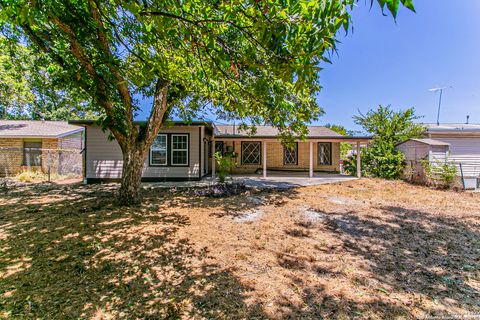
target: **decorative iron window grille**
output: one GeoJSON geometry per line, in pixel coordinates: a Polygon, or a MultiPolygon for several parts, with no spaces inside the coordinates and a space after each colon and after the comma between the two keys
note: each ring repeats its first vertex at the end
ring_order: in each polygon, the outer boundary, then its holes
{"type": "Polygon", "coordinates": [[[332,145],[330,142],[319,142],[317,146],[317,157],[318,161],[317,164],[320,165],[331,165],[332,163],[332,155],[331,151],[332,145]]]}
{"type": "Polygon", "coordinates": [[[242,164],[261,164],[261,142],[244,142],[246,141],[242,142],[242,164]]]}
{"type": "Polygon", "coordinates": [[[292,147],[290,147],[284,146],[284,165],[297,165],[298,163],[298,143],[294,143],[296,144],[292,147]]]}

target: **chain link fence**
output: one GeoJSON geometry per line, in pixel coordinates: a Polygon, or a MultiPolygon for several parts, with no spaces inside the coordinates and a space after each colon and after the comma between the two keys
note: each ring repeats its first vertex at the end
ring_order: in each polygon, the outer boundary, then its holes
{"type": "Polygon", "coordinates": [[[50,182],[69,179],[79,179],[82,177],[83,163],[83,157],[80,149],[50,149],[31,147],[27,147],[21,148],[0,148],[0,177],[12,179],[22,182],[50,182]]]}

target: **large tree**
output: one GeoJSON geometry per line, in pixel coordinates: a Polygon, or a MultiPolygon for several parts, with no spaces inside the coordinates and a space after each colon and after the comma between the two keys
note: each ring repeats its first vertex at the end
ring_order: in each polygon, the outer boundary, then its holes
{"type": "MultiPolygon", "coordinates": [[[[254,0],[232,1],[210,0],[200,1],[166,0],[2,0],[0,19],[4,24],[3,32],[10,37],[16,36],[44,52],[62,68],[64,80],[75,84],[90,94],[103,111],[102,123],[119,144],[123,153],[123,175],[119,195],[122,202],[127,204],[139,201],[139,191],[142,168],[150,146],[165,120],[174,113],[188,117],[206,107],[215,110],[223,117],[241,119],[252,125],[264,123],[277,127],[283,135],[305,135],[307,123],[322,113],[314,98],[320,89],[318,82],[320,66],[328,51],[335,50],[337,32],[342,28],[349,29],[350,11],[358,0],[254,0]],[[151,112],[144,126],[136,124],[133,120],[139,109],[139,100],[150,98],[152,102],[151,112]]],[[[395,16],[400,3],[413,10],[412,0],[377,0],[382,9],[386,7],[395,16]]]]}

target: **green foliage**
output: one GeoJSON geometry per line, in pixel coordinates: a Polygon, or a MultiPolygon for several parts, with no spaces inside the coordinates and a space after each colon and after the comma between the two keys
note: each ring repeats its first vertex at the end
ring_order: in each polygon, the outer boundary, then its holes
{"type": "Polygon", "coordinates": [[[425,133],[425,128],[414,121],[420,118],[415,115],[415,108],[410,108],[403,111],[395,112],[390,106],[384,107],[380,105],[376,110],[370,110],[366,115],[362,114],[354,117],[355,123],[362,126],[365,131],[373,135],[373,141],[369,146],[361,151],[362,172],[367,176],[379,177],[387,179],[395,179],[400,177],[404,167],[404,155],[394,147],[396,144],[411,138],[420,137],[425,133]]]}
{"type": "MultiPolygon", "coordinates": [[[[340,30],[349,31],[350,13],[358,0],[306,0],[188,1],[162,0],[139,1],[83,0],[12,0],[0,2],[0,31],[10,39],[46,55],[66,87],[74,85],[94,101],[90,104],[92,111],[102,111],[99,121],[118,142],[124,155],[122,182],[118,195],[122,204],[139,203],[139,177],[150,146],[166,119],[175,117],[189,121],[207,109],[219,119],[239,119],[242,125],[268,124],[277,128],[282,138],[291,141],[293,136],[305,137],[308,123],[318,118],[323,112],[315,98],[320,90],[319,73],[322,63],[329,62],[328,54],[336,50],[337,36],[340,30]],[[133,121],[144,100],[153,101],[150,115],[145,126],[137,126],[133,121]]],[[[385,6],[395,17],[400,3],[413,10],[409,0],[377,0],[383,10],[385,6]]]]}
{"type": "MultiPolygon", "coordinates": [[[[90,95],[104,110],[103,123],[108,127],[126,133],[131,115],[137,113],[141,98],[152,98],[159,83],[168,87],[168,110],[177,116],[190,119],[206,106],[214,109],[218,118],[240,119],[254,125],[265,122],[279,128],[282,134],[293,133],[300,135],[306,134],[305,124],[321,115],[323,111],[314,100],[320,89],[318,82],[321,63],[328,62],[327,53],[336,50],[336,37],[340,29],[349,30],[350,12],[357,0],[269,1],[230,1],[226,2],[188,1],[97,1],[61,0],[41,1],[15,0],[1,3],[0,20],[4,34],[13,39],[27,39],[26,44],[44,52],[61,72],[63,84],[74,84],[90,95]]],[[[382,9],[387,8],[395,17],[400,0],[376,0],[382,9]]],[[[413,10],[411,1],[401,0],[404,6],[413,10]]]]}
{"type": "Polygon", "coordinates": [[[374,142],[371,146],[363,149],[361,153],[362,170],[368,176],[378,177],[386,179],[396,179],[400,177],[404,167],[404,155],[394,148],[391,148],[389,144],[378,142],[374,142]]]}
{"type": "Polygon", "coordinates": [[[217,175],[219,179],[220,182],[223,183],[225,182],[225,179],[228,173],[236,164],[233,157],[227,156],[228,155],[224,156],[219,152],[215,152],[215,157],[217,164],[217,175]]]}
{"type": "MultiPolygon", "coordinates": [[[[355,132],[350,130],[347,130],[344,126],[340,125],[332,124],[326,124],[325,127],[331,129],[331,130],[344,136],[353,135],[357,132],[355,132]]],[[[351,145],[350,144],[341,142],[340,145],[340,159],[344,160],[344,161],[348,160],[348,153],[351,149],[351,145]]]]}
{"type": "Polygon", "coordinates": [[[30,119],[63,120],[85,118],[95,119],[96,117],[89,104],[90,98],[74,86],[70,86],[63,82],[60,75],[61,71],[49,62],[48,58],[45,54],[33,52],[30,48],[1,36],[0,38],[0,117],[11,119],[30,119]]]}
{"type": "Polygon", "coordinates": [[[390,105],[386,106],[379,105],[376,110],[370,110],[365,114],[360,113],[358,116],[354,116],[354,122],[363,127],[363,129],[374,137],[375,141],[380,141],[393,147],[396,144],[407,140],[414,137],[421,137],[425,132],[425,127],[414,122],[422,117],[416,116],[414,108],[409,108],[403,111],[395,112],[390,105]]]}
{"type": "Polygon", "coordinates": [[[421,163],[427,177],[434,186],[438,187],[447,188],[452,187],[455,182],[456,175],[457,173],[457,169],[454,162],[447,161],[443,162],[437,160],[432,162],[426,160],[421,163]]]}

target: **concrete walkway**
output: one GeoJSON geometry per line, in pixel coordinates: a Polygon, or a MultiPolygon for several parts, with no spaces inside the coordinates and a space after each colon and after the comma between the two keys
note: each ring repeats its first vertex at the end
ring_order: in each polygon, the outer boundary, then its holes
{"type": "MultiPolygon", "coordinates": [[[[318,185],[348,181],[358,179],[355,177],[339,174],[315,173],[313,178],[309,178],[308,173],[298,172],[267,172],[267,178],[263,178],[261,174],[241,175],[233,175],[227,178],[227,182],[233,181],[238,182],[243,182],[247,187],[265,189],[287,189],[295,187],[318,185]]],[[[199,181],[167,182],[143,183],[143,187],[170,188],[184,188],[205,187],[213,184],[217,181],[208,176],[199,181]]]]}

